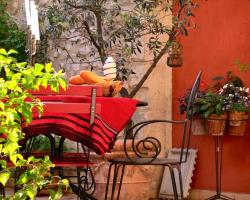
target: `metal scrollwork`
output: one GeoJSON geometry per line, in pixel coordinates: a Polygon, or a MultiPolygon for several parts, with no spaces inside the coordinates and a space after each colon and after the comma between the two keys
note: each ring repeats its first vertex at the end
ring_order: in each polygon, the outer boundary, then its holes
{"type": "Polygon", "coordinates": [[[133,133],[133,137],[125,135],[124,149],[126,157],[135,164],[148,164],[153,162],[158,157],[161,152],[161,142],[156,138],[152,136],[147,136],[143,138],[138,140],[137,138],[140,138],[139,133],[141,133],[144,128],[149,125],[157,123],[173,123],[172,121],[164,120],[151,120],[142,122],[136,124],[129,129],[128,131],[133,133]],[[129,147],[128,142],[131,138],[132,140],[132,155],[129,151],[129,147]]]}

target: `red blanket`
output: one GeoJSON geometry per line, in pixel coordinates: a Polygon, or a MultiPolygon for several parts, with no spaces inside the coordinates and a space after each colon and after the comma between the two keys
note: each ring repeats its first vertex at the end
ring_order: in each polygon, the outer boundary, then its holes
{"type": "MultiPolygon", "coordinates": [[[[63,136],[71,140],[82,143],[92,149],[99,154],[103,154],[110,151],[114,144],[117,135],[126,125],[129,121],[136,109],[136,106],[138,102],[137,100],[125,98],[119,98],[97,97],[96,102],[101,104],[101,112],[98,116],[96,113],[94,124],[92,130],[90,130],[89,120],[90,116],[87,114],[61,113],[51,113],[49,112],[43,113],[42,117],[39,118],[38,114],[34,113],[34,120],[26,127],[23,123],[23,130],[26,134],[26,139],[32,136],[42,134],[47,134],[52,133],[63,136]]],[[[40,96],[41,101],[51,101],[74,102],[90,102],[90,97],[66,96],[40,96]]]]}

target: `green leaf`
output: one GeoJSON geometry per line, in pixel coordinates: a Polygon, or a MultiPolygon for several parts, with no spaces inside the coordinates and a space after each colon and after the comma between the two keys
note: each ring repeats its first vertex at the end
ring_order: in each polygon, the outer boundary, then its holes
{"type": "Polygon", "coordinates": [[[59,200],[63,195],[62,190],[59,186],[57,192],[53,191],[54,190],[49,190],[50,195],[49,199],[52,200],[59,200]]]}
{"type": "Polygon", "coordinates": [[[21,67],[22,68],[23,68],[27,66],[27,62],[19,62],[21,63],[17,63],[17,66],[21,67]]]}
{"type": "Polygon", "coordinates": [[[34,73],[35,77],[36,76],[42,75],[42,70],[44,69],[44,65],[40,64],[35,64],[34,73]]]}
{"type": "Polygon", "coordinates": [[[0,164],[2,169],[5,169],[7,165],[7,164],[6,160],[0,160],[0,164]]]}
{"type": "Polygon", "coordinates": [[[0,54],[5,55],[7,55],[7,53],[5,49],[1,48],[0,50],[0,54]]]}
{"type": "Polygon", "coordinates": [[[26,190],[21,190],[23,189],[19,190],[14,194],[14,200],[26,200],[27,198],[27,194],[26,190]]]}
{"type": "Polygon", "coordinates": [[[44,79],[43,77],[42,82],[42,86],[45,88],[47,88],[48,84],[48,79],[44,79]]]}
{"type": "Polygon", "coordinates": [[[67,84],[65,80],[61,78],[58,79],[58,80],[61,87],[65,90],[67,89],[67,84]]]}
{"type": "Polygon", "coordinates": [[[216,112],[219,113],[220,113],[222,109],[222,105],[221,104],[217,104],[216,107],[216,112]]]}
{"type": "Polygon", "coordinates": [[[56,194],[56,192],[55,191],[50,189],[49,191],[50,195],[49,200],[54,200],[54,198],[56,194]]]}
{"type": "Polygon", "coordinates": [[[52,63],[47,63],[45,66],[45,72],[49,73],[50,72],[52,71],[52,63]]]}
{"type": "Polygon", "coordinates": [[[204,114],[205,118],[206,118],[210,115],[214,113],[214,108],[209,108],[204,114]]]}
{"type": "Polygon", "coordinates": [[[200,110],[202,111],[205,110],[211,106],[211,105],[212,104],[208,103],[206,104],[202,106],[201,106],[200,110]]]}
{"type": "Polygon", "coordinates": [[[30,178],[30,173],[27,171],[26,171],[22,174],[21,175],[18,180],[17,183],[18,184],[24,184],[28,182],[30,178]]]}
{"type": "Polygon", "coordinates": [[[66,190],[69,188],[69,180],[67,179],[62,179],[61,181],[63,185],[64,185],[66,190]]]}
{"type": "Polygon", "coordinates": [[[0,182],[4,187],[6,184],[6,183],[9,179],[11,175],[11,172],[10,171],[7,171],[0,173],[0,182]]]}
{"type": "Polygon", "coordinates": [[[16,154],[12,154],[11,156],[10,154],[10,159],[13,163],[14,164],[16,165],[17,159],[17,155],[16,154]]]}
{"type": "Polygon", "coordinates": [[[6,122],[9,123],[14,122],[14,118],[15,120],[14,115],[14,114],[10,112],[7,112],[6,115],[6,122]]]}
{"type": "Polygon", "coordinates": [[[12,54],[17,54],[19,53],[15,50],[11,49],[12,50],[9,50],[7,54],[8,56],[12,54]]]}
{"type": "Polygon", "coordinates": [[[25,160],[19,160],[16,162],[16,166],[19,167],[23,166],[27,161],[25,160]]]}
{"type": "Polygon", "coordinates": [[[0,105],[0,109],[3,110],[5,109],[5,105],[1,100],[0,105]]]}
{"type": "Polygon", "coordinates": [[[30,186],[25,188],[27,192],[27,194],[30,198],[31,200],[35,199],[35,197],[37,193],[37,187],[31,186],[30,184],[30,186]]]}

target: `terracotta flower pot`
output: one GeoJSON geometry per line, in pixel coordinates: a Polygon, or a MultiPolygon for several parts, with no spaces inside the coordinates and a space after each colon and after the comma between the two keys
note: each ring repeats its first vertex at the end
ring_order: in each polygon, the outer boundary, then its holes
{"type": "Polygon", "coordinates": [[[249,117],[249,113],[247,112],[242,112],[232,111],[234,112],[229,112],[229,122],[227,126],[227,133],[230,135],[239,136],[243,136],[245,132],[247,124],[247,122],[249,117]]]}
{"type": "Polygon", "coordinates": [[[206,129],[207,133],[213,136],[222,136],[224,134],[226,126],[226,124],[228,116],[227,114],[223,114],[219,116],[215,114],[212,114],[206,119],[205,124],[206,129]]]}

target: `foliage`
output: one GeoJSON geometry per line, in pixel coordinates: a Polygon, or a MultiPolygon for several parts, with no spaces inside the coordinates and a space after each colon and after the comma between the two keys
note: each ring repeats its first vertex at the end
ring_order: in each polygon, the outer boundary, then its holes
{"type": "MultiPolygon", "coordinates": [[[[0,176],[0,182],[5,186],[8,181],[13,174],[14,170],[21,169],[22,172],[16,183],[20,189],[10,197],[5,197],[8,199],[20,200],[29,198],[34,199],[38,191],[49,184],[51,181],[50,169],[53,165],[47,156],[43,159],[31,157],[24,159],[22,155],[19,152],[20,147],[19,142],[24,136],[21,127],[22,120],[28,125],[32,120],[32,111],[35,107],[41,113],[43,109],[41,102],[30,94],[28,90],[37,90],[41,85],[45,87],[50,84],[52,90],[58,91],[59,85],[66,89],[66,84],[61,71],[57,73],[53,69],[51,64],[41,65],[43,64],[35,64],[35,66],[28,66],[27,63],[18,63],[13,56],[17,54],[17,52],[13,50],[7,52],[3,49],[0,49],[0,71],[4,70],[6,74],[6,79],[0,79],[0,128],[0,163],[1,167],[0,176]],[[12,165],[6,164],[9,159],[12,165]]],[[[60,180],[58,185],[67,184],[67,180],[60,180]]],[[[58,194],[53,196],[57,197],[60,196],[61,189],[59,186],[58,194]]]]}
{"type": "MultiPolygon", "coordinates": [[[[49,139],[45,136],[43,135],[39,135],[35,137],[32,143],[32,151],[50,151],[50,143],[49,139]]],[[[72,148],[68,147],[66,142],[65,144],[64,142],[63,148],[64,152],[66,152],[72,150],[72,148]]],[[[55,135],[54,136],[54,137],[56,145],[59,145],[60,137],[55,135]]],[[[29,140],[26,142],[30,142],[29,140]]]]}
{"type": "MultiPolygon", "coordinates": [[[[202,81],[197,95],[197,98],[193,105],[193,114],[198,115],[202,117],[207,117],[212,114],[222,115],[224,112],[237,111],[245,112],[249,111],[250,102],[249,95],[249,89],[244,87],[241,78],[235,75],[231,71],[227,71],[226,77],[217,76],[213,78],[214,83],[210,86],[202,81]]],[[[179,105],[179,110],[181,114],[185,113],[187,108],[187,104],[190,93],[190,88],[184,95],[178,99],[180,104],[179,105]]]]}
{"type": "Polygon", "coordinates": [[[150,63],[149,67],[134,89],[130,92],[129,96],[133,97],[138,91],[164,54],[166,54],[171,44],[179,34],[187,35],[190,28],[195,27],[190,19],[193,15],[193,10],[197,5],[191,0],[183,0],[175,1],[174,5],[171,0],[133,0],[130,7],[119,1],[105,0],[62,0],[55,0],[53,5],[49,6],[43,14],[45,29],[44,33],[49,33],[49,37],[53,40],[55,47],[57,51],[61,50],[66,52],[70,63],[88,64],[92,70],[104,63],[106,56],[113,56],[117,62],[118,72],[117,80],[126,80],[130,74],[135,73],[128,66],[136,62],[150,63]],[[67,40],[72,41],[72,45],[80,43],[82,47],[88,49],[86,52],[78,52],[75,57],[68,51],[64,44],[67,40]],[[143,54],[148,54],[146,59],[138,59],[138,55],[143,54]],[[165,25],[166,21],[172,18],[172,25],[165,25]],[[171,16],[174,12],[174,17],[171,16]]]}
{"type": "Polygon", "coordinates": [[[209,115],[214,114],[218,115],[219,116],[224,113],[226,112],[226,104],[225,100],[223,96],[217,93],[208,92],[203,96],[199,98],[197,98],[197,104],[199,104],[199,110],[197,111],[201,117],[203,117],[207,118],[209,115]]]}
{"type": "Polygon", "coordinates": [[[7,1],[4,0],[0,0],[0,48],[4,48],[7,50],[14,49],[18,51],[19,53],[17,56],[18,61],[23,61],[27,59],[27,54],[25,53],[26,45],[26,33],[20,29],[16,23],[6,10],[7,1]]]}
{"type": "Polygon", "coordinates": [[[215,76],[212,80],[214,81],[213,85],[208,89],[211,91],[217,92],[220,89],[226,84],[232,84],[238,87],[243,87],[243,82],[240,77],[236,75],[231,71],[228,71],[227,70],[225,78],[224,76],[215,76]]]}
{"type": "Polygon", "coordinates": [[[249,110],[250,103],[249,96],[249,88],[242,87],[238,87],[233,84],[226,84],[219,90],[219,94],[223,96],[225,98],[226,104],[226,109],[227,111],[231,111],[248,112],[249,110]]]}
{"type": "MultiPolygon", "coordinates": [[[[185,94],[181,97],[178,98],[179,104],[179,110],[180,114],[184,114],[186,112],[189,98],[191,93],[191,89],[188,89],[185,94]]],[[[198,102],[194,102],[194,104],[190,106],[193,106],[193,115],[195,115],[199,114],[200,108],[200,103],[198,102]]],[[[197,98],[202,98],[205,94],[205,92],[200,90],[197,93],[197,98]]]]}

